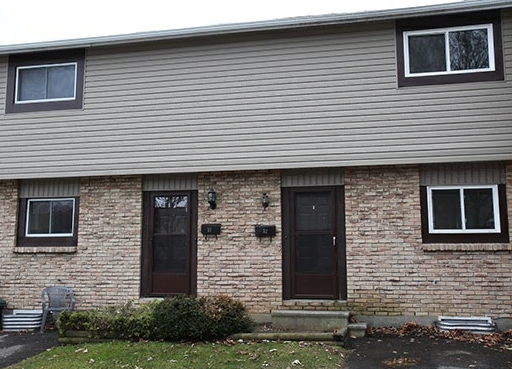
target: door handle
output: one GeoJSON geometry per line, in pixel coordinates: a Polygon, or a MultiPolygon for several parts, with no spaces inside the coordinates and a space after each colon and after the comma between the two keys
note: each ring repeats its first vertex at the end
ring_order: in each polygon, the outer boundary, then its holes
{"type": "Polygon", "coordinates": [[[334,236],[332,237],[333,247],[336,247],[336,236],[334,236]]]}

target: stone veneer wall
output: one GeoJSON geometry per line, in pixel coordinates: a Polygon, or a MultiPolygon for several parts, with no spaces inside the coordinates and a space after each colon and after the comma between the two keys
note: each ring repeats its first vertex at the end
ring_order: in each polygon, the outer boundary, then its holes
{"type": "Polygon", "coordinates": [[[75,289],[78,307],[84,309],[113,304],[120,304],[139,298],[140,275],[141,220],[141,178],[137,176],[131,177],[98,177],[81,179],[78,239],[78,245],[73,252],[60,252],[58,247],[41,249],[35,253],[33,248],[16,248],[16,231],[18,200],[16,181],[0,181],[0,297],[6,299],[10,308],[23,309],[34,309],[40,307],[40,293],[44,286],[62,284],[75,289]]]}
{"type": "MultiPolygon", "coordinates": [[[[512,256],[510,244],[480,245],[436,245],[438,249],[422,244],[420,211],[418,166],[395,166],[347,169],[345,175],[348,290],[348,309],[359,314],[423,316],[430,315],[489,315],[494,318],[511,318],[512,294],[512,256]]],[[[507,171],[507,191],[509,222],[512,218],[512,163],[508,162],[507,171]]]]}
{"type": "Polygon", "coordinates": [[[198,273],[197,290],[199,296],[226,294],[244,302],[251,313],[268,313],[282,304],[282,265],[281,238],[280,173],[276,171],[251,171],[249,172],[228,172],[200,174],[198,180],[199,195],[198,226],[204,223],[222,223],[222,232],[217,239],[211,236],[206,240],[199,232],[198,249],[198,273]],[[254,234],[254,227],[257,224],[277,225],[277,237],[257,239],[254,234]],[[217,208],[211,211],[206,201],[207,191],[212,185],[217,194],[217,208]],[[265,212],[261,204],[262,193],[269,193],[270,205],[265,212]]]}
{"type": "MultiPolygon", "coordinates": [[[[282,301],[281,197],[280,172],[274,171],[227,172],[199,174],[199,191],[198,228],[203,223],[222,223],[222,233],[216,240],[213,236],[206,240],[199,232],[197,292],[199,296],[227,294],[243,301],[252,313],[266,313],[279,308],[327,310],[348,309],[357,314],[397,316],[458,315],[489,315],[494,318],[511,318],[512,294],[512,244],[422,244],[419,193],[418,166],[351,167],[345,170],[346,235],[347,245],[348,302],[310,301],[282,301]],[[253,235],[256,223],[277,225],[278,236],[260,240],[253,235]],[[217,209],[209,210],[205,195],[211,185],[217,192],[217,209]],[[264,212],[261,203],[262,192],[268,192],[271,202],[270,207],[264,212]]],[[[50,248],[37,253],[30,249],[16,248],[16,232],[18,197],[16,181],[0,181],[0,298],[6,298],[11,308],[38,308],[39,294],[44,286],[59,283],[68,285],[76,290],[80,309],[122,303],[139,298],[142,197],[140,176],[85,178],[81,178],[79,241],[76,250],[57,254],[58,248],[50,248]]],[[[509,222],[512,227],[512,162],[507,163],[507,193],[509,222]]]]}

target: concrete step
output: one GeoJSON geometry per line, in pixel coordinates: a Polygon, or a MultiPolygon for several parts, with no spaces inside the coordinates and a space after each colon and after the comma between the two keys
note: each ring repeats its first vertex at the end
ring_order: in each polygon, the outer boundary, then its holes
{"type": "Polygon", "coordinates": [[[296,310],[276,310],[271,313],[272,321],[272,326],[278,329],[282,329],[297,332],[331,332],[348,327],[350,314],[348,311],[318,311],[296,310]]]}

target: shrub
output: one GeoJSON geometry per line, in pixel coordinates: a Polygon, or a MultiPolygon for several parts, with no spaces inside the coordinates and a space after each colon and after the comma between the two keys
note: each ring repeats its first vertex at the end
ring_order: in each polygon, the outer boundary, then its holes
{"type": "Polygon", "coordinates": [[[106,336],[127,339],[133,339],[152,338],[155,332],[152,312],[155,304],[145,304],[135,307],[132,302],[120,307],[110,307],[102,310],[88,311],[65,311],[59,314],[57,321],[57,326],[58,330],[61,335],[68,330],[81,330],[88,331],[91,337],[97,338],[106,336]]]}
{"type": "Polygon", "coordinates": [[[242,332],[250,332],[254,327],[254,323],[248,315],[245,307],[242,303],[222,294],[221,296],[201,298],[200,300],[203,310],[207,317],[209,322],[208,331],[206,335],[209,338],[224,338],[232,334],[242,332]]]}
{"type": "Polygon", "coordinates": [[[168,298],[160,302],[154,309],[153,318],[156,325],[156,337],[160,339],[173,341],[180,340],[200,340],[206,338],[206,328],[208,325],[208,320],[201,307],[199,300],[189,297],[176,296],[178,297],[168,298]]]}
{"type": "Polygon", "coordinates": [[[201,340],[225,338],[234,333],[249,331],[253,328],[254,323],[249,317],[243,304],[227,296],[223,296],[199,298],[178,296],[135,307],[132,302],[120,307],[111,307],[103,310],[62,312],[57,320],[58,333],[62,335],[68,330],[84,330],[89,332],[89,336],[95,338],[107,337],[132,340],[146,339],[176,341],[183,340],[201,340]]]}

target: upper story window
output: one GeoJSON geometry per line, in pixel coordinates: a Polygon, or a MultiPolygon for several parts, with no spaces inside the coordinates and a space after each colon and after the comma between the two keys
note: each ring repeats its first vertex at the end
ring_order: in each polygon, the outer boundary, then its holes
{"type": "Polygon", "coordinates": [[[36,53],[11,56],[9,59],[6,113],[49,110],[82,109],[84,69],[84,50],[68,50],[48,53],[36,53]]]}
{"type": "Polygon", "coordinates": [[[15,104],[27,103],[73,100],[76,98],[76,77],[77,63],[63,63],[61,64],[50,64],[48,65],[17,67],[15,104]]]}
{"type": "Polygon", "coordinates": [[[404,32],[405,77],[410,77],[459,73],[469,73],[495,70],[494,59],[492,24],[475,26],[404,32]]]}
{"type": "Polygon", "coordinates": [[[504,80],[500,12],[481,12],[432,18],[419,18],[397,21],[397,46],[398,86],[407,86],[500,80],[504,80]]]}

